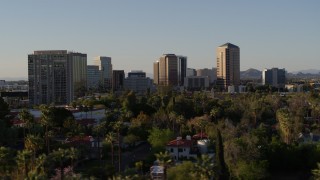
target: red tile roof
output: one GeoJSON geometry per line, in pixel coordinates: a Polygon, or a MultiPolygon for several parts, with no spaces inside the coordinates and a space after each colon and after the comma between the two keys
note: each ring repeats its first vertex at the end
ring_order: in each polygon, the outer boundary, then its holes
{"type": "Polygon", "coordinates": [[[15,117],[16,116],[18,116],[19,112],[10,112],[9,114],[15,117]]]}
{"type": "Polygon", "coordinates": [[[68,138],[67,137],[66,142],[81,142],[79,141],[86,142],[90,142],[91,139],[93,139],[92,136],[82,136],[84,137],[79,136],[75,136],[75,137],[68,138]]]}
{"type": "Polygon", "coordinates": [[[93,125],[96,123],[95,119],[82,119],[75,121],[79,124],[84,126],[93,125]]]}
{"type": "MultiPolygon", "coordinates": [[[[24,122],[17,117],[18,118],[15,118],[10,121],[13,125],[17,125],[24,124],[24,122]]],[[[34,118],[35,122],[36,123],[40,123],[41,119],[40,117],[38,118],[34,118]]]]}
{"type": "Polygon", "coordinates": [[[24,122],[22,120],[18,119],[14,119],[10,121],[12,124],[13,125],[17,125],[24,124],[24,122]]]}
{"type": "Polygon", "coordinates": [[[74,137],[68,138],[65,140],[65,143],[71,146],[77,146],[82,145],[89,146],[90,148],[91,144],[91,141],[90,141],[92,137],[93,136],[85,136],[83,137],[78,136],[74,137]]]}
{"type": "Polygon", "coordinates": [[[181,140],[173,140],[168,143],[167,146],[174,147],[192,147],[193,143],[193,140],[179,139],[181,140]]]}
{"type": "Polygon", "coordinates": [[[208,137],[209,136],[205,133],[200,133],[193,135],[192,139],[193,138],[194,139],[207,139],[208,137]]]}

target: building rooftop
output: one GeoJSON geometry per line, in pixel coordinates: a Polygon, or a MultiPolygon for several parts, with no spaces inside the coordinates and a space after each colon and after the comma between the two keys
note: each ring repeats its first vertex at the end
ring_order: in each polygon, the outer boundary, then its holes
{"type": "Polygon", "coordinates": [[[200,133],[193,135],[193,137],[192,138],[197,140],[200,139],[208,139],[208,135],[205,133],[200,133]]]}
{"type": "Polygon", "coordinates": [[[36,50],[38,51],[34,51],[34,55],[38,55],[43,54],[43,55],[50,54],[67,54],[67,50],[36,50]]]}
{"type": "Polygon", "coordinates": [[[177,140],[173,140],[168,143],[167,146],[174,147],[191,147],[193,143],[193,142],[192,140],[182,139],[175,139],[177,140]]]}
{"type": "Polygon", "coordinates": [[[218,47],[222,47],[235,48],[239,48],[239,47],[233,44],[229,43],[226,43],[218,47]]]}

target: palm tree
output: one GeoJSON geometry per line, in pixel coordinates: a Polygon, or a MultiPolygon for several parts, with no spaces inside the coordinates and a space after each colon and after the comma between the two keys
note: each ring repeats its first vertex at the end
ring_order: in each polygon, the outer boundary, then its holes
{"type": "Polygon", "coordinates": [[[204,129],[208,123],[208,121],[204,119],[201,118],[197,124],[197,125],[200,129],[201,134],[201,138],[202,140],[203,132],[204,129]]]}
{"type": "Polygon", "coordinates": [[[165,166],[163,167],[167,167],[172,161],[171,155],[167,152],[169,151],[163,151],[165,152],[161,152],[156,154],[155,155],[160,165],[165,166]]]}
{"type": "Polygon", "coordinates": [[[142,175],[143,173],[142,169],[143,167],[143,161],[139,161],[135,163],[135,166],[138,172],[139,170],[142,175]]]}
{"type": "Polygon", "coordinates": [[[172,131],[175,132],[175,125],[177,117],[177,114],[174,112],[170,112],[168,116],[170,121],[171,121],[172,125],[172,131]]]}
{"type": "Polygon", "coordinates": [[[134,115],[132,111],[125,109],[122,114],[123,114],[123,119],[127,120],[125,121],[130,121],[130,120],[134,115]]]}
{"type": "Polygon", "coordinates": [[[315,180],[316,180],[320,179],[320,163],[317,163],[317,168],[313,170],[312,171],[313,176],[315,180]]]}
{"type": "MultiPolygon", "coordinates": [[[[36,157],[36,154],[38,150],[42,149],[43,143],[43,139],[39,136],[37,134],[37,136],[29,134],[29,136],[28,134],[25,140],[25,147],[26,149],[31,151],[33,155],[32,160],[32,162],[34,162],[36,157]]],[[[34,164],[35,163],[31,164],[34,165],[34,164]]]]}
{"type": "Polygon", "coordinates": [[[52,157],[54,161],[58,162],[59,163],[60,173],[61,180],[65,179],[64,178],[63,164],[68,158],[69,150],[67,149],[63,149],[59,148],[58,150],[54,150],[51,154],[52,157]]]}
{"type": "Polygon", "coordinates": [[[182,136],[182,126],[185,122],[186,120],[184,116],[182,115],[181,115],[177,117],[176,121],[179,126],[179,135],[182,136]]]}
{"type": "Polygon", "coordinates": [[[45,154],[41,154],[43,155],[38,156],[36,160],[35,161],[35,167],[31,170],[30,171],[28,174],[30,179],[47,179],[47,176],[45,168],[45,164],[47,161],[47,156],[45,154]]]}
{"type": "Polygon", "coordinates": [[[0,147],[0,177],[8,177],[13,169],[15,164],[14,164],[12,151],[8,148],[4,147],[0,147]]]}
{"type": "Polygon", "coordinates": [[[113,132],[109,132],[106,136],[106,140],[109,144],[110,142],[111,149],[111,153],[112,165],[114,165],[114,144],[113,143],[115,139],[115,134],[113,132]]]}
{"type": "Polygon", "coordinates": [[[25,149],[26,150],[18,151],[18,154],[16,160],[19,168],[22,168],[23,174],[24,172],[24,177],[27,178],[28,178],[29,166],[31,162],[32,152],[32,151],[25,149]]]}
{"type": "Polygon", "coordinates": [[[121,130],[123,123],[122,125],[122,121],[116,121],[113,125],[113,127],[117,132],[118,149],[118,169],[120,173],[121,170],[121,146],[120,131],[121,130]]]}
{"type": "Polygon", "coordinates": [[[213,176],[214,172],[214,168],[213,159],[208,155],[206,155],[202,154],[200,158],[197,158],[197,163],[195,164],[195,168],[193,174],[201,180],[207,180],[211,178],[213,176]]]}
{"type": "MultiPolygon", "coordinates": [[[[33,123],[34,118],[30,112],[26,109],[24,109],[19,113],[18,117],[19,115],[19,119],[24,123],[23,133],[24,137],[25,140],[26,133],[26,131],[25,133],[27,127],[30,128],[30,124],[33,123]]],[[[29,130],[30,132],[30,129],[29,130]]]]}
{"type": "Polygon", "coordinates": [[[213,120],[216,120],[217,117],[220,113],[220,108],[218,107],[213,107],[211,111],[210,112],[210,116],[213,117],[213,120]]]}
{"type": "Polygon", "coordinates": [[[68,156],[67,154],[68,158],[72,159],[71,160],[71,165],[73,169],[74,167],[74,160],[76,160],[77,159],[79,155],[79,151],[73,147],[71,147],[68,151],[68,156]]]}
{"type": "Polygon", "coordinates": [[[101,123],[94,127],[94,131],[98,136],[98,146],[99,152],[98,150],[99,156],[100,164],[101,162],[101,155],[100,140],[101,134],[104,134],[105,130],[106,122],[101,122],[101,123]]]}
{"type": "Polygon", "coordinates": [[[41,114],[41,123],[44,127],[45,125],[45,139],[47,148],[47,152],[49,155],[50,149],[48,129],[49,125],[51,125],[53,119],[52,108],[46,105],[42,105],[40,106],[41,114]]]}

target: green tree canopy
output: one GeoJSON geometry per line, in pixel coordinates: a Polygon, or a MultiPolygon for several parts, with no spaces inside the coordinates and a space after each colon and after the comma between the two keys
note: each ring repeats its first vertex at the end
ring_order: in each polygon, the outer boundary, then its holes
{"type": "Polygon", "coordinates": [[[173,136],[173,132],[169,129],[164,129],[154,128],[148,132],[150,133],[150,134],[148,138],[149,143],[151,144],[153,148],[159,149],[163,149],[167,143],[171,140],[172,140],[173,136]]]}

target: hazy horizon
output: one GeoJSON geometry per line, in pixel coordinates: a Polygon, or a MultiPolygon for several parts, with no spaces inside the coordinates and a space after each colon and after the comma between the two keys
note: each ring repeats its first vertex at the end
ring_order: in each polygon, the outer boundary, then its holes
{"type": "Polygon", "coordinates": [[[64,1],[60,0],[52,1],[43,1],[32,0],[28,1],[4,1],[0,7],[0,19],[2,23],[0,47],[0,79],[9,78],[27,78],[27,55],[36,50],[49,50],[62,49],[84,53],[88,54],[88,65],[92,64],[93,56],[111,56],[114,69],[123,69],[126,73],[131,70],[142,70],[153,75],[153,64],[163,53],[171,53],[188,56],[188,67],[197,69],[216,67],[216,48],[228,41],[240,47],[240,67],[242,71],[251,68],[260,69],[276,67],[284,68],[289,72],[310,69],[320,69],[318,50],[320,39],[320,23],[318,22],[320,2],[315,0],[306,2],[295,0],[271,1],[255,1],[251,0],[237,1],[212,1],[206,0],[199,2],[190,0],[180,1],[149,1],[145,0],[133,1],[94,1],[76,0],[64,1]]]}

